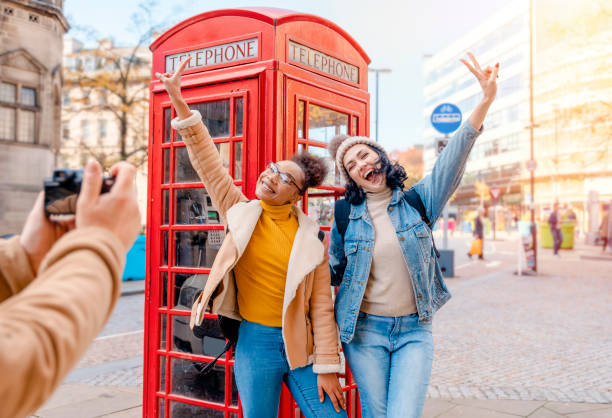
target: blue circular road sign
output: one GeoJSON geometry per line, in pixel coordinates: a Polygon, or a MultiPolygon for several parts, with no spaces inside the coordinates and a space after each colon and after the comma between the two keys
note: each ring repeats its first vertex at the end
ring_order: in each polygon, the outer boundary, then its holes
{"type": "Polygon", "coordinates": [[[437,106],[432,113],[430,118],[432,126],[439,132],[443,134],[448,134],[456,130],[461,124],[462,118],[462,114],[460,110],[456,105],[448,103],[444,103],[437,106]]]}

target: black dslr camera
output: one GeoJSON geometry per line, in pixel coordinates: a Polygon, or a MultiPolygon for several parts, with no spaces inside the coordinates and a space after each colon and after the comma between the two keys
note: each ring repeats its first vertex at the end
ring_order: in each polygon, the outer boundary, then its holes
{"type": "MultiPolygon", "coordinates": [[[[83,174],[83,169],[58,169],[53,171],[53,177],[44,179],[44,201],[45,213],[47,216],[54,215],[70,215],[75,213],[76,209],[76,201],[81,189],[83,174]]],[[[114,183],[114,177],[108,177],[104,176],[102,184],[101,193],[105,193],[109,191],[114,183]]]]}

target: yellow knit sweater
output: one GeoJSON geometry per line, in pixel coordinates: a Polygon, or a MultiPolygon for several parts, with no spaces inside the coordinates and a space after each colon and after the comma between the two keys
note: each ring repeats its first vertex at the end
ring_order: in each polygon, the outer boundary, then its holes
{"type": "Polygon", "coordinates": [[[272,206],[260,201],[263,211],[252,234],[251,238],[243,254],[234,269],[236,281],[238,307],[240,315],[246,320],[268,326],[282,327],[282,311],[287,271],[292,246],[298,227],[297,217],[291,213],[291,204],[272,206]]]}

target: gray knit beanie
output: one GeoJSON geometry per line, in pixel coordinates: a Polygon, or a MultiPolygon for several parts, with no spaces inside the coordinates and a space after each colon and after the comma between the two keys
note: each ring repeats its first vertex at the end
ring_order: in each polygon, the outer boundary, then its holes
{"type": "Polygon", "coordinates": [[[367,137],[357,136],[350,137],[342,134],[334,137],[328,145],[328,150],[331,156],[336,161],[336,165],[346,181],[350,178],[346,169],[343,164],[343,159],[348,149],[357,144],[366,144],[386,154],[386,150],[381,145],[367,137]]]}

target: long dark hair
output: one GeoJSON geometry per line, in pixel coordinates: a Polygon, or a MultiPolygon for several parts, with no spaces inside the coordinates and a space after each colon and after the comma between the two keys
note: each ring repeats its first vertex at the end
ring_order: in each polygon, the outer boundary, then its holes
{"type": "MultiPolygon", "coordinates": [[[[404,182],[408,177],[404,168],[399,163],[391,161],[385,153],[375,148],[368,145],[369,149],[370,148],[378,154],[380,166],[379,171],[385,175],[386,179],[386,184],[390,189],[394,189],[398,187],[403,190],[404,188],[404,182]]],[[[365,200],[366,194],[365,190],[356,184],[354,180],[349,176],[348,176],[345,188],[344,198],[352,205],[359,205],[365,200]]]]}

